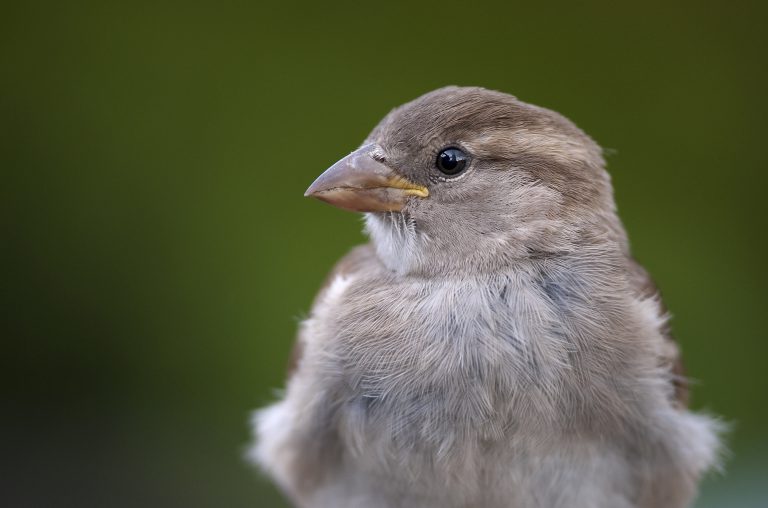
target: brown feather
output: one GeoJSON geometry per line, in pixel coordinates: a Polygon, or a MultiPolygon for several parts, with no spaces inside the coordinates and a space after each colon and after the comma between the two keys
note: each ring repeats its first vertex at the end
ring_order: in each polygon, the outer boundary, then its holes
{"type": "MultiPolygon", "coordinates": [[[[689,404],[689,383],[687,379],[680,349],[673,335],[667,319],[665,319],[659,331],[666,341],[664,354],[661,359],[663,367],[669,369],[671,381],[673,385],[673,405],[682,408],[687,408],[689,404]]],[[[657,286],[647,271],[637,261],[630,257],[630,274],[632,282],[641,298],[654,298],[658,303],[660,312],[664,317],[669,315],[668,309],[664,303],[659,290],[657,286]]]]}
{"type": "MultiPolygon", "coordinates": [[[[369,244],[366,244],[355,247],[349,252],[337,263],[326,277],[312,303],[312,310],[321,301],[330,285],[338,276],[352,273],[357,271],[374,261],[376,256],[373,247],[369,244]]],[[[286,378],[290,379],[298,367],[304,352],[304,342],[302,338],[300,329],[289,356],[287,364],[287,371],[286,378]]]]}

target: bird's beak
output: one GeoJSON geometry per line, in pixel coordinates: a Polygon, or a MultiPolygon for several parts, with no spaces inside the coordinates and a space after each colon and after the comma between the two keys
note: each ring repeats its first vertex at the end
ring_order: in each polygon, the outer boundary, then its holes
{"type": "Polygon", "coordinates": [[[427,188],[413,183],[397,173],[385,164],[373,158],[377,145],[368,144],[353,152],[336,163],[318,177],[306,191],[304,196],[311,196],[343,209],[360,212],[372,212],[401,211],[411,196],[426,197],[430,194],[427,188]]]}

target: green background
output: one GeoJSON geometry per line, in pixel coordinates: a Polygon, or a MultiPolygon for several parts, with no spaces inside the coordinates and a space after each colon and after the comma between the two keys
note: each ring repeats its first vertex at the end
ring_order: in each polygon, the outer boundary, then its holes
{"type": "Polygon", "coordinates": [[[395,4],[382,2],[213,2],[209,3],[5,2],[0,11],[0,251],[3,255],[0,450],[0,505],[11,507],[283,507],[279,494],[242,461],[249,411],[274,399],[296,327],[328,269],[350,247],[363,241],[360,218],[301,196],[315,176],[358,144],[391,107],[446,84],[478,85],[505,91],[566,114],[611,152],[609,162],[619,206],[637,254],[661,286],[695,386],[694,407],[721,415],[733,425],[726,475],[709,477],[697,507],[768,507],[766,272],[768,89],[766,11],[755,2],[456,2],[395,4]]]}

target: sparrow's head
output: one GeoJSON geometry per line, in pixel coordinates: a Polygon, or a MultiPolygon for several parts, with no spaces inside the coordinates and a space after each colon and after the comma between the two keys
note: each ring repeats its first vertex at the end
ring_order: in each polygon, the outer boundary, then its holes
{"type": "Polygon", "coordinates": [[[344,209],[366,212],[367,229],[384,264],[398,272],[423,272],[490,271],[517,259],[571,251],[604,238],[620,241],[621,229],[616,220],[610,183],[599,147],[570,121],[555,112],[521,102],[511,95],[479,88],[446,87],[429,93],[390,112],[359,148],[324,172],[305,193],[344,209]]]}

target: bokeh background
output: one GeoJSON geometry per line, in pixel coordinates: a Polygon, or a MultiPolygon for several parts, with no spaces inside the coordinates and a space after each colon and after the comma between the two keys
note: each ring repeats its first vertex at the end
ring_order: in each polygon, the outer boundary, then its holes
{"type": "Polygon", "coordinates": [[[768,366],[766,267],[768,98],[766,4],[734,1],[558,2],[280,2],[4,2],[0,15],[0,250],[3,258],[0,375],[0,505],[7,507],[282,507],[280,494],[242,461],[249,411],[274,399],[297,325],[331,264],[363,238],[359,217],[301,197],[312,178],[357,145],[382,116],[397,105],[445,84],[482,85],[565,113],[610,151],[609,167],[636,256],[649,268],[664,292],[695,388],[694,407],[724,416],[733,425],[726,473],[708,477],[696,507],[768,507],[768,366]]]}

